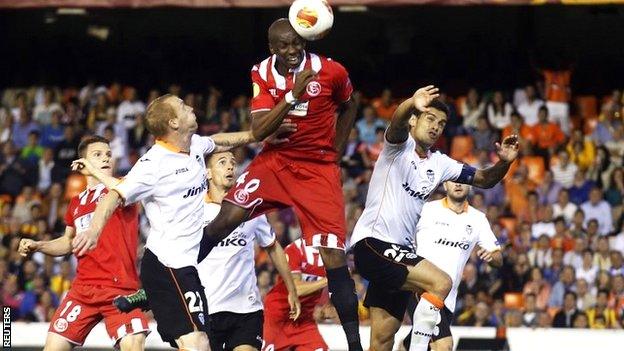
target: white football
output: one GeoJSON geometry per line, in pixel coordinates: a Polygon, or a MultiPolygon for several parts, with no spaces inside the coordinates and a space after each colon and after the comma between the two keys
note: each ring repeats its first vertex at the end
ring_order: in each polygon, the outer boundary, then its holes
{"type": "Polygon", "coordinates": [[[326,0],[295,0],[291,5],[289,11],[289,21],[291,25],[300,36],[307,40],[311,41],[321,39],[329,32],[333,25],[334,16],[331,8],[326,0]]]}

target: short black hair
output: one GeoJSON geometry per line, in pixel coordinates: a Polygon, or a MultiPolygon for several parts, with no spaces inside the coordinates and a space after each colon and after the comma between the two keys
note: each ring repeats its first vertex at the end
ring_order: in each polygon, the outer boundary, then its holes
{"type": "Polygon", "coordinates": [[[430,103],[428,107],[433,108],[445,113],[448,117],[450,113],[450,110],[448,106],[448,105],[437,99],[433,99],[430,103]]]}
{"type": "Polygon", "coordinates": [[[385,133],[386,128],[384,127],[377,127],[375,130],[375,134],[377,134],[381,132],[381,133],[385,133]]]}
{"type": "Polygon", "coordinates": [[[564,297],[570,295],[572,295],[576,301],[577,298],[577,294],[574,291],[568,290],[566,290],[564,294],[564,297]]]}
{"type": "Polygon", "coordinates": [[[540,106],[538,111],[541,112],[541,111],[545,111],[545,112],[547,116],[549,115],[549,111],[547,106],[545,105],[541,105],[543,106],[540,106]]]}
{"type": "Polygon", "coordinates": [[[94,135],[85,138],[81,141],[79,145],[77,150],[80,157],[85,157],[84,153],[85,153],[87,148],[90,144],[99,143],[104,143],[108,145],[109,145],[109,143],[108,139],[98,135],[94,135]]]}

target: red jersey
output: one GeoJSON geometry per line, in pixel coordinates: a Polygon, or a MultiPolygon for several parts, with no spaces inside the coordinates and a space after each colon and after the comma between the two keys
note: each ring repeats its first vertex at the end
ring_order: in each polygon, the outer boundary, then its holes
{"type": "Polygon", "coordinates": [[[292,107],[287,116],[297,124],[297,131],[288,137],[291,142],[277,145],[265,144],[263,151],[277,151],[291,158],[309,160],[334,162],[336,158],[336,151],[334,147],[334,142],[336,134],[336,109],[340,104],[349,100],[353,89],[346,70],[342,65],[335,61],[312,53],[304,53],[304,58],[299,67],[291,72],[285,77],[279,74],[275,67],[276,55],[271,56],[252,68],[251,77],[253,84],[253,96],[251,104],[251,112],[269,111],[283,99],[286,93],[293,89],[296,73],[306,69],[311,69],[317,72],[318,78],[307,85],[306,91],[300,99],[300,103],[292,107]]]}
{"type": "MultiPolygon", "coordinates": [[[[78,258],[77,274],[73,284],[108,286],[131,289],[138,289],[139,285],[137,272],[135,264],[137,260],[138,234],[138,208],[134,205],[117,208],[104,227],[95,249],[78,258]]],[[[97,204],[108,191],[102,183],[84,191],[70,200],[65,216],[65,221],[67,225],[75,228],[76,233],[80,233],[89,227],[97,204]]]]}
{"type": "MultiPolygon", "coordinates": [[[[307,282],[316,281],[326,276],[319,250],[311,246],[306,246],[302,239],[298,239],[287,246],[285,250],[291,272],[302,275],[302,280],[307,282]]],[[[280,277],[276,285],[270,290],[265,299],[265,315],[269,315],[273,320],[282,321],[287,321],[289,317],[288,291],[284,282],[280,277]]],[[[306,296],[300,296],[301,308],[301,314],[297,321],[313,320],[313,314],[315,306],[319,303],[323,290],[322,289],[314,293],[306,296]]]]}

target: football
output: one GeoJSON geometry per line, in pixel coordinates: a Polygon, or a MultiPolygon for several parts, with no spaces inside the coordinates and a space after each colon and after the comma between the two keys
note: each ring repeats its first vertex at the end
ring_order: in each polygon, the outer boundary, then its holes
{"type": "Polygon", "coordinates": [[[289,11],[289,22],[298,34],[303,38],[310,41],[321,39],[329,32],[333,25],[334,16],[331,8],[326,0],[295,0],[291,5],[289,11]]]}

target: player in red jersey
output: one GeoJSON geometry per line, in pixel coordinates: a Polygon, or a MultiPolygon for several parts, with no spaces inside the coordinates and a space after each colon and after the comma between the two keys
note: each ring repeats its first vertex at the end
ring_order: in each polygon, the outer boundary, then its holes
{"type": "MultiPolygon", "coordinates": [[[[147,320],[139,308],[124,314],[118,311],[112,304],[114,297],[135,291],[139,285],[136,267],[138,239],[138,210],[135,205],[118,208],[105,226],[97,248],[78,258],[77,274],[67,295],[60,304],[51,322],[44,350],[65,351],[81,345],[94,326],[103,319],[108,333],[114,344],[124,351],[144,350],[145,336],[149,333],[147,320]]],[[[28,239],[22,239],[19,246],[19,253],[24,256],[37,251],[52,256],[63,256],[72,252],[72,240],[76,234],[88,228],[98,202],[117,181],[112,175],[111,150],[107,139],[94,135],[82,141],[78,148],[78,154],[83,158],[75,163],[87,177],[88,189],[71,199],[65,215],[66,228],[63,237],[49,241],[35,241],[28,239]]]]}
{"type": "Polygon", "coordinates": [[[288,136],[289,142],[264,146],[263,150],[252,162],[227,195],[219,214],[204,230],[200,260],[220,241],[242,222],[267,212],[292,206],[301,224],[304,239],[307,245],[318,247],[326,269],[331,300],[337,311],[346,334],[350,350],[361,350],[357,309],[357,298],[354,292],[354,283],[350,276],[344,251],[346,226],[339,168],[336,162],[342,152],[356,114],[356,106],[351,97],[353,89],[345,68],[336,61],[305,51],[305,42],[294,30],[286,19],[279,19],[271,25],[268,32],[269,46],[272,55],[252,68],[251,75],[253,84],[252,115],[252,131],[256,140],[261,140],[276,130],[286,116],[297,125],[297,130],[288,136]]]}
{"type": "Polygon", "coordinates": [[[263,351],[293,350],[300,351],[322,351],[329,350],[318,329],[313,317],[313,312],[321,297],[322,290],[327,284],[326,273],[318,250],[311,246],[306,246],[304,239],[298,239],[286,247],[285,251],[301,304],[301,313],[298,319],[294,321],[289,318],[288,290],[281,278],[266,296],[265,301],[265,312],[263,336],[264,340],[263,351]]]}

